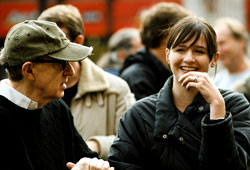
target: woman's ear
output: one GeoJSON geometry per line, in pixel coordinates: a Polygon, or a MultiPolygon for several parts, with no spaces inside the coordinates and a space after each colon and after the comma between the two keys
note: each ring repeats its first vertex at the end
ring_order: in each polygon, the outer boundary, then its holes
{"type": "Polygon", "coordinates": [[[169,59],[169,54],[170,50],[167,48],[165,49],[166,59],[167,63],[170,64],[169,59]]]}
{"type": "Polygon", "coordinates": [[[22,70],[23,76],[27,78],[27,79],[34,80],[35,78],[33,67],[33,66],[32,62],[25,62],[22,66],[22,70]]]}
{"type": "Polygon", "coordinates": [[[219,58],[220,54],[218,51],[212,59],[211,63],[211,67],[217,66],[216,65],[219,58]]]}

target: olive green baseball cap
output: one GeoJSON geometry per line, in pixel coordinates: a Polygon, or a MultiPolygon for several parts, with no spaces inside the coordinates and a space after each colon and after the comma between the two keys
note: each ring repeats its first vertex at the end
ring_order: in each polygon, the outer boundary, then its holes
{"type": "Polygon", "coordinates": [[[1,54],[1,60],[4,61],[5,66],[11,67],[14,66],[21,65],[27,61],[35,60],[37,58],[44,56],[48,56],[55,59],[69,61],[79,61],[84,59],[92,53],[93,48],[70,42],[60,28],[54,22],[33,20],[27,20],[13,26],[9,31],[5,39],[3,51],[2,49],[1,54]]]}

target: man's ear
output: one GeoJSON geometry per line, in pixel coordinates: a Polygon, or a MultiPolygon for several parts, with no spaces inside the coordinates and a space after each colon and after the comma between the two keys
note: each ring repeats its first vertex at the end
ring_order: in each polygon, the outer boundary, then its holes
{"type": "Polygon", "coordinates": [[[84,36],[81,34],[80,34],[75,38],[74,42],[78,44],[82,44],[81,45],[84,43],[84,36]]]}
{"type": "Polygon", "coordinates": [[[22,66],[22,69],[23,77],[24,75],[27,79],[34,80],[35,78],[34,72],[33,68],[34,70],[32,62],[25,62],[22,66]]]}

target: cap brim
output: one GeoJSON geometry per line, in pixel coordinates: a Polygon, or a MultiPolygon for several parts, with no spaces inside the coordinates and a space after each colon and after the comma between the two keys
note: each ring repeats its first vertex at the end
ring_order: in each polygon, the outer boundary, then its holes
{"type": "Polygon", "coordinates": [[[47,55],[49,56],[56,59],[68,61],[80,61],[84,59],[90,55],[92,54],[93,48],[78,44],[70,42],[68,46],[65,48],[57,52],[49,54],[47,55]]]}

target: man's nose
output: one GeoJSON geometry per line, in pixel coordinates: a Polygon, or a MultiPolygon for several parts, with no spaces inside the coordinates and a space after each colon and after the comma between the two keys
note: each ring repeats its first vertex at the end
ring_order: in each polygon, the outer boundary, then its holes
{"type": "Polygon", "coordinates": [[[75,71],[73,67],[70,63],[71,62],[68,62],[65,67],[64,71],[64,75],[71,76],[73,76],[75,73],[75,71]]]}

